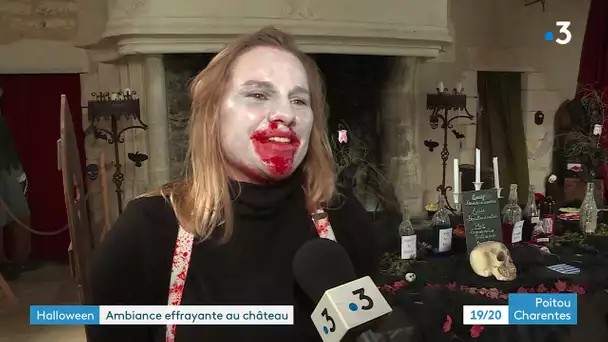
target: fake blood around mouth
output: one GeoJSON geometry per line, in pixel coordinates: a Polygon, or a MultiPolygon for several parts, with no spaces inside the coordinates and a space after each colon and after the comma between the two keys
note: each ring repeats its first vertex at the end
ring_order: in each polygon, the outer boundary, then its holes
{"type": "Polygon", "coordinates": [[[280,131],[272,128],[268,130],[255,132],[251,137],[254,149],[260,158],[269,168],[271,173],[277,176],[282,176],[288,173],[292,168],[295,153],[296,153],[300,144],[300,140],[294,132],[290,131],[286,132],[280,131]],[[271,140],[271,138],[288,139],[290,142],[279,142],[271,140]]]}

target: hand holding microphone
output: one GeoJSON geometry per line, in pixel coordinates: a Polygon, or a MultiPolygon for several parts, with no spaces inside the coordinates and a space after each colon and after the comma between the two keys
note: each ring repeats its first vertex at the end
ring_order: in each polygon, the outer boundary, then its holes
{"type": "Polygon", "coordinates": [[[313,322],[324,342],[339,342],[362,334],[372,341],[377,340],[372,333],[364,333],[373,322],[390,313],[392,309],[369,276],[356,279],[354,268],[348,255],[338,243],[325,239],[318,239],[307,242],[299,249],[294,258],[293,267],[295,277],[301,287],[312,300],[318,303],[311,316],[313,322]]]}

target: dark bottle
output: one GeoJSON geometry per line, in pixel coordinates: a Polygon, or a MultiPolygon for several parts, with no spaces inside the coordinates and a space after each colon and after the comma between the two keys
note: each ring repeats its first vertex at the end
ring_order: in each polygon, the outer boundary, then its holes
{"type": "Polygon", "coordinates": [[[432,245],[434,253],[438,254],[450,252],[452,244],[452,229],[449,212],[446,208],[446,201],[443,195],[439,195],[439,210],[433,215],[432,220],[433,240],[432,245]]]}
{"type": "Polygon", "coordinates": [[[502,222],[502,230],[503,244],[508,245],[512,243],[513,229],[516,223],[522,220],[522,212],[521,208],[517,202],[518,198],[517,184],[511,184],[510,187],[508,204],[505,205],[502,212],[503,217],[502,222]]]}
{"type": "Polygon", "coordinates": [[[529,241],[531,237],[534,228],[540,221],[540,211],[536,201],[535,190],[535,186],[530,184],[528,196],[528,200],[523,212],[524,224],[522,241],[529,241]]]}
{"type": "Polygon", "coordinates": [[[552,236],[555,232],[556,210],[556,205],[554,201],[551,196],[546,196],[541,206],[542,225],[545,233],[552,236]]]}

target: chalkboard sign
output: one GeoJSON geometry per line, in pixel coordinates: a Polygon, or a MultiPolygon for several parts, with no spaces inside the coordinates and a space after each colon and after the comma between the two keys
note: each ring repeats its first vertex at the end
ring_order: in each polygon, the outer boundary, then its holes
{"type": "Polygon", "coordinates": [[[467,248],[469,252],[478,244],[488,241],[495,241],[502,242],[502,228],[500,214],[499,202],[497,196],[497,191],[494,189],[487,190],[462,192],[462,209],[465,228],[467,248]]]}

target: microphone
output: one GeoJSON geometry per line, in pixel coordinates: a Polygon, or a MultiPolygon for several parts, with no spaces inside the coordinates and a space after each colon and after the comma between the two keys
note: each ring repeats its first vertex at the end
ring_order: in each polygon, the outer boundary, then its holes
{"type": "Polygon", "coordinates": [[[346,251],[336,242],[322,238],[306,242],[296,253],[293,263],[293,271],[296,280],[304,292],[317,304],[311,316],[312,321],[324,342],[336,342],[349,340],[364,335],[367,341],[377,341],[375,335],[367,329],[380,318],[390,313],[392,309],[369,276],[356,279],[355,270],[346,251]]]}

